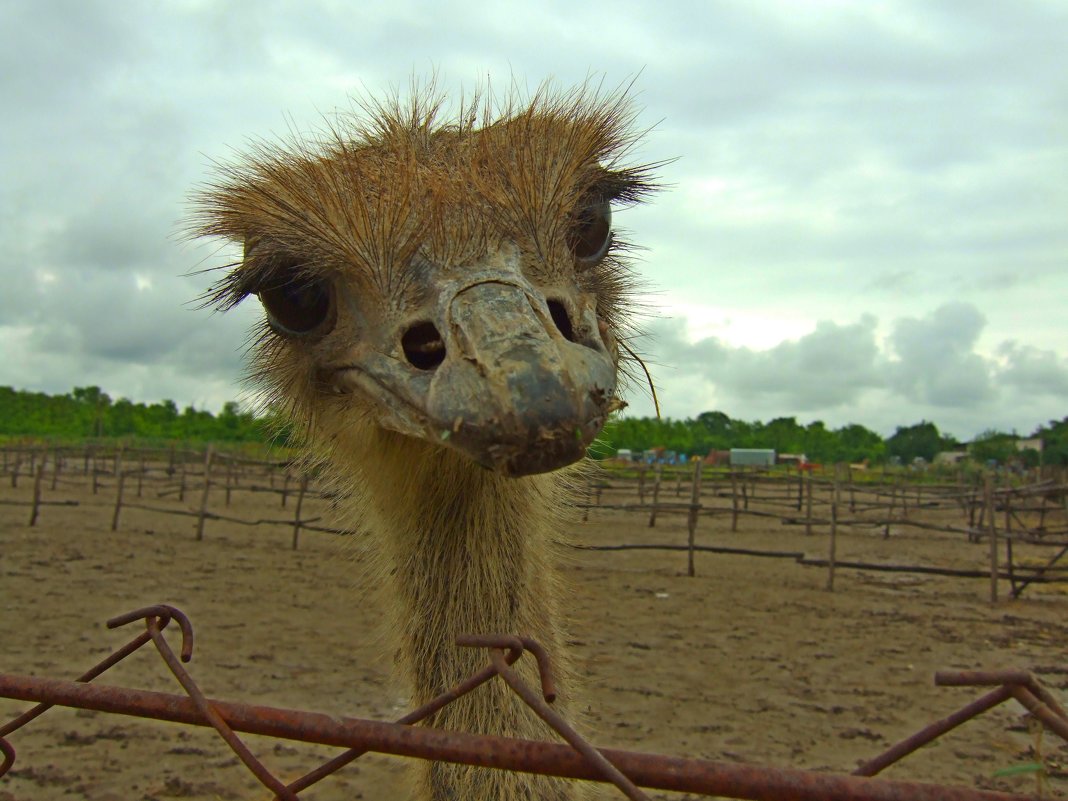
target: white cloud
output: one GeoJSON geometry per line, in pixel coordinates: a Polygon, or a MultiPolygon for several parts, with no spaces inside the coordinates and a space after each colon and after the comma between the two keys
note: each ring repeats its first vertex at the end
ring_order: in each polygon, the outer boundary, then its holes
{"type": "MultiPolygon", "coordinates": [[[[960,435],[994,426],[1025,429],[1049,417],[1062,417],[1068,378],[1068,324],[1061,309],[1067,290],[1068,143],[1062,135],[1068,116],[1056,77],[1068,70],[1068,9],[1061,2],[973,3],[950,10],[908,0],[871,4],[830,2],[616,3],[612,11],[560,2],[485,4],[210,3],[190,1],[159,8],[89,0],[78,4],[8,3],[0,11],[0,99],[12,124],[0,127],[0,286],[0,328],[16,332],[5,344],[0,383],[57,390],[90,383],[147,400],[211,398],[216,405],[238,393],[239,352],[253,309],[222,318],[186,309],[208,279],[179,277],[199,266],[204,251],[179,247],[173,235],[191,187],[210,176],[209,159],[226,160],[252,136],[313,129],[352,92],[380,93],[437,70],[445,88],[492,78],[493,86],[536,85],[553,75],[565,86],[603,72],[608,87],[637,78],[640,125],[655,126],[637,154],[650,161],[679,157],[662,171],[668,189],[649,206],[617,215],[646,251],[639,269],[673,320],[652,323],[665,412],[677,417],[717,407],[744,418],[804,414],[886,428],[927,417],[960,435]]],[[[651,405],[636,396],[634,409],[651,413],[651,405]]]]}

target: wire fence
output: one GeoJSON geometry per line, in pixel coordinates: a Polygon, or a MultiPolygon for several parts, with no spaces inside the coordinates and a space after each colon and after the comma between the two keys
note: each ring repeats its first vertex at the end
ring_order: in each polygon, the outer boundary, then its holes
{"type": "MultiPolygon", "coordinates": [[[[807,470],[709,469],[699,461],[690,466],[611,467],[589,477],[579,503],[585,522],[600,511],[647,516],[650,529],[664,516],[686,515],[686,543],[622,543],[588,546],[597,550],[666,549],[686,552],[688,575],[696,575],[695,553],[705,552],[793,559],[801,565],[827,569],[827,588],[833,591],[837,570],[898,572],[989,579],[991,601],[998,600],[1001,583],[1008,582],[1010,598],[1018,598],[1031,584],[1068,583],[1068,483],[1061,468],[1049,468],[996,485],[994,473],[970,475],[958,470],[954,481],[933,482],[908,472],[872,475],[842,464],[817,475],[807,470]],[[987,543],[987,569],[845,560],[837,556],[838,535],[844,529],[880,531],[885,539],[904,528],[959,537],[962,543],[987,543]],[[827,534],[826,557],[811,556],[808,550],[768,550],[699,544],[701,522],[719,532],[728,516],[733,534],[743,518],[758,518],[804,528],[806,536],[827,534]],[[1027,545],[1042,556],[1020,559],[1017,550],[1027,545]]],[[[125,509],[194,518],[196,539],[203,539],[209,521],[244,526],[273,526],[291,529],[291,547],[297,550],[302,530],[341,535],[352,532],[322,524],[341,499],[289,460],[257,460],[208,448],[202,451],[176,447],[151,449],[97,446],[74,448],[29,446],[0,448],[0,476],[7,476],[12,488],[33,487],[30,500],[0,499],[0,504],[30,507],[29,526],[34,526],[47,507],[79,505],[80,501],[61,497],[63,490],[89,489],[111,513],[111,530],[118,530],[125,509]],[[241,517],[227,512],[236,493],[275,497],[282,511],[293,501],[292,516],[241,517]]]]}

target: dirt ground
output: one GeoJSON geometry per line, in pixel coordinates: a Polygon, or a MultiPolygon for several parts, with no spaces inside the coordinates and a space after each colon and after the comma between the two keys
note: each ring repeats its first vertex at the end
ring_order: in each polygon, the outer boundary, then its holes
{"type": "MultiPolygon", "coordinates": [[[[786,560],[698,552],[695,578],[687,577],[685,552],[576,550],[563,571],[574,587],[569,641],[585,680],[595,744],[701,758],[842,772],[984,693],[981,689],[934,687],[932,674],[938,669],[1031,669],[1064,700],[1068,693],[1068,594],[1033,585],[1020,600],[988,603],[988,580],[839,570],[834,593],[826,591],[827,571],[786,560]]],[[[194,540],[195,519],[124,508],[119,532],[109,531],[115,483],[106,481],[97,496],[75,481],[44,492],[45,500],[78,499],[77,507],[46,506],[32,529],[27,506],[0,505],[0,671],[71,679],[134,633],[104,629],[104,619],[159,601],[176,605],[190,616],[198,634],[191,671],[210,697],[387,720],[407,709],[402,689],[390,685],[390,663],[374,636],[379,613],[368,598],[360,554],[335,535],[302,532],[299,551],[290,550],[291,531],[283,526],[247,527],[209,520],[202,543],[194,540]]],[[[263,799],[269,795],[208,730],[85,711],[55,709],[10,737],[19,757],[0,787],[0,801],[203,799],[263,799]]],[[[1035,793],[1035,774],[995,777],[997,771],[1032,762],[1036,748],[1047,764],[1045,797],[1068,798],[1068,747],[1051,734],[1030,733],[1019,706],[1009,701],[890,768],[883,777],[1035,793]]],[[[839,531],[838,558],[971,568],[986,565],[987,545],[915,529],[848,526],[839,531]]],[[[736,534],[728,517],[701,518],[698,544],[827,554],[826,527],[811,536],[771,518],[743,518],[736,534]]],[[[407,760],[370,754],[300,796],[311,801],[398,798],[407,760]]],[[[654,530],[638,512],[595,510],[573,533],[581,544],[686,543],[686,516],[662,514],[654,530]]],[[[251,747],[279,777],[291,781],[336,751],[248,736],[251,747]]],[[[98,682],[180,692],[150,646],[113,669],[98,682]]],[[[242,518],[291,517],[274,496],[238,492],[226,513],[242,518]]],[[[0,482],[0,501],[30,500],[28,481],[13,490],[6,476],[0,482]]],[[[187,510],[199,500],[157,499],[147,486],[142,503],[187,510]]],[[[13,717],[28,704],[0,699],[0,721],[13,717]]],[[[214,491],[209,508],[222,513],[222,492],[214,491]]],[[[675,793],[651,793],[656,799],[683,798],[675,793]]],[[[310,514],[326,507],[309,501],[310,514]]],[[[623,797],[608,789],[597,797],[623,797]]]]}

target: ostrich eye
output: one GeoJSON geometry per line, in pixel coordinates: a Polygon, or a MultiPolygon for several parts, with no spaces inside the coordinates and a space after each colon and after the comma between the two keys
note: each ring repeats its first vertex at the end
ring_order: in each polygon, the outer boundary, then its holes
{"type": "Polygon", "coordinates": [[[277,274],[258,290],[257,294],[267,313],[269,325],[278,333],[291,336],[324,335],[332,329],[335,319],[335,312],[330,283],[327,279],[298,274],[292,267],[277,274]]]}
{"type": "Polygon", "coordinates": [[[596,200],[578,209],[573,216],[567,236],[568,247],[580,265],[592,265],[601,260],[607,252],[611,241],[611,212],[610,203],[606,200],[596,200]]]}

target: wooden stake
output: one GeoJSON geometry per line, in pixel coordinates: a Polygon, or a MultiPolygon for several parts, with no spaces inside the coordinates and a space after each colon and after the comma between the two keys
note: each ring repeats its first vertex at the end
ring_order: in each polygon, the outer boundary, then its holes
{"type": "Polygon", "coordinates": [[[850,508],[850,513],[855,513],[856,509],[855,490],[855,486],[852,466],[850,464],[847,469],[847,480],[849,484],[850,508]]]}
{"type": "Polygon", "coordinates": [[[738,483],[737,475],[732,468],[731,473],[732,501],[732,516],[731,531],[736,533],[738,524],[739,510],[738,483]]]}
{"type": "Polygon", "coordinates": [[[840,485],[839,480],[840,466],[835,464],[834,480],[831,500],[830,519],[830,541],[829,546],[827,590],[833,592],[835,575],[838,509],[840,500],[840,485]]]}
{"type": "Polygon", "coordinates": [[[895,484],[891,486],[891,497],[884,532],[884,539],[888,539],[890,534],[890,528],[893,517],[895,506],[897,490],[897,485],[895,484]]]}
{"type": "Polygon", "coordinates": [[[1006,560],[1008,577],[1010,582],[1010,594],[1012,598],[1017,598],[1022,589],[1018,590],[1014,569],[1013,542],[1011,537],[1006,537],[1006,560]]]}
{"type": "Polygon", "coordinates": [[[209,497],[210,485],[211,464],[213,456],[213,446],[209,445],[205,456],[204,471],[204,480],[201,501],[198,518],[196,540],[201,541],[203,537],[206,509],[209,497]]]}
{"type": "Polygon", "coordinates": [[[288,492],[288,488],[290,477],[288,469],[284,475],[284,479],[282,491],[281,496],[281,507],[285,509],[286,505],[288,492]]]}
{"type": "Polygon", "coordinates": [[[116,500],[111,527],[111,531],[117,531],[122,503],[125,475],[125,471],[119,470],[117,481],[117,487],[116,500]]]}
{"type": "Polygon", "coordinates": [[[142,497],[143,480],[145,472],[145,458],[143,450],[140,455],[139,462],[137,490],[137,497],[140,498],[142,497]]]}
{"type": "Polygon", "coordinates": [[[657,464],[655,470],[655,475],[653,491],[653,507],[651,511],[648,526],[655,527],[657,512],[657,507],[661,484],[663,464],[657,464]]]}
{"type": "Polygon", "coordinates": [[[17,488],[17,481],[21,465],[21,451],[17,450],[16,452],[14,465],[11,480],[11,488],[17,488]]]}
{"type": "Polygon", "coordinates": [[[691,578],[695,575],[694,552],[695,536],[700,508],[702,461],[698,459],[695,463],[688,524],[688,574],[691,578]]]}
{"type": "Polygon", "coordinates": [[[229,508],[231,500],[231,492],[234,476],[234,465],[232,457],[227,463],[227,470],[225,488],[225,505],[229,508]]]}
{"type": "Polygon", "coordinates": [[[295,516],[293,532],[292,549],[297,551],[299,534],[301,526],[301,510],[303,501],[307,488],[308,480],[306,474],[302,474],[300,484],[295,511],[295,516]]]}
{"type": "Polygon", "coordinates": [[[639,470],[639,485],[638,483],[639,501],[643,506],[645,502],[645,477],[648,468],[646,466],[642,466],[639,470]]]}
{"type": "Polygon", "coordinates": [[[997,533],[995,523],[993,489],[993,483],[991,477],[987,475],[984,482],[984,500],[987,512],[990,561],[990,602],[995,604],[998,600],[998,560],[997,533]]]}
{"type": "Polygon", "coordinates": [[[34,527],[37,520],[39,509],[41,494],[41,485],[45,467],[43,462],[38,469],[36,474],[34,484],[33,503],[29,526],[34,527]]]}
{"type": "Polygon", "coordinates": [[[805,532],[806,536],[811,536],[812,532],[812,516],[813,494],[813,486],[814,476],[810,470],[807,478],[806,507],[806,517],[805,532]]]}

